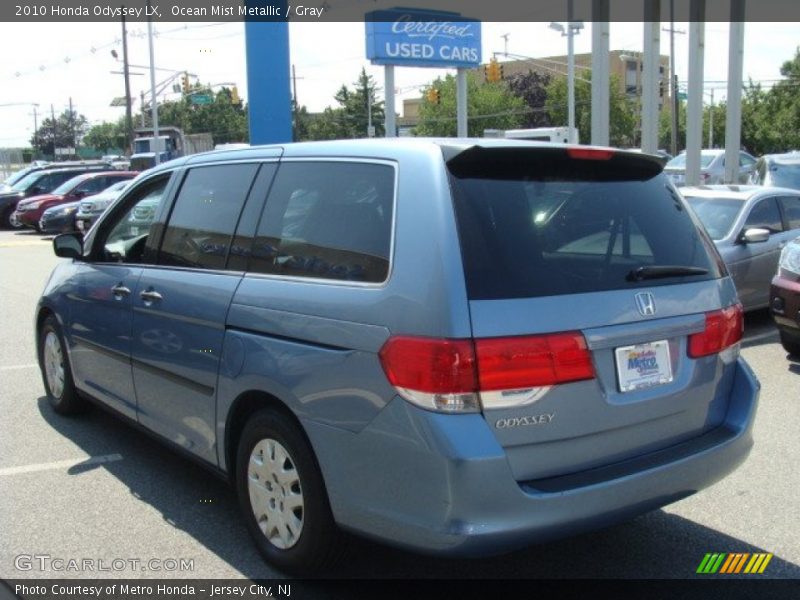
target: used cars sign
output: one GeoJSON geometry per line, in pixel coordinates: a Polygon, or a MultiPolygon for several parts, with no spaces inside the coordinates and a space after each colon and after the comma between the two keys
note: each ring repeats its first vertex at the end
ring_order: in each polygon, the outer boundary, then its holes
{"type": "Polygon", "coordinates": [[[368,13],[366,19],[366,34],[367,56],[373,64],[386,65],[404,65],[428,67],[473,67],[481,64],[481,24],[478,20],[462,18],[458,13],[395,9],[368,13]]]}

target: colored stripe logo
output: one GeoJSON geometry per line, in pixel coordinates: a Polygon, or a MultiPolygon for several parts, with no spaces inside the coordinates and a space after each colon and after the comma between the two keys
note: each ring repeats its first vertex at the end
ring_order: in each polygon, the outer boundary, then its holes
{"type": "Polygon", "coordinates": [[[773,553],[707,553],[696,570],[697,574],[762,574],[766,569],[773,556],[773,553]]]}

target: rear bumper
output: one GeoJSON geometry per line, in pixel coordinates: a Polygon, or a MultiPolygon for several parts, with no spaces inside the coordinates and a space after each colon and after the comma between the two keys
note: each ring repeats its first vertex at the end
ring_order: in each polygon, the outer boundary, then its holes
{"type": "Polygon", "coordinates": [[[397,398],[367,427],[357,435],[310,422],[304,422],[322,468],[335,518],[343,527],[393,544],[430,553],[453,555],[489,555],[603,526],[652,510],[690,495],[722,479],[744,461],[753,445],[752,430],[760,385],[742,358],[738,359],[728,411],[723,425],[701,437],[651,454],[603,468],[541,481],[515,482],[504,453],[481,415],[441,415],[420,410],[397,398]]]}

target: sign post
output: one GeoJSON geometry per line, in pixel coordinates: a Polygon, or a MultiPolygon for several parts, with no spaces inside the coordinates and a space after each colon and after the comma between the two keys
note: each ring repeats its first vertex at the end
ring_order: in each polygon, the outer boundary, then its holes
{"type": "Polygon", "coordinates": [[[459,136],[467,136],[467,98],[466,69],[479,66],[481,62],[481,22],[463,17],[459,13],[397,8],[389,10],[374,11],[366,15],[366,52],[373,65],[385,65],[385,99],[386,137],[396,137],[395,112],[394,66],[457,68],[457,130],[459,136]]]}

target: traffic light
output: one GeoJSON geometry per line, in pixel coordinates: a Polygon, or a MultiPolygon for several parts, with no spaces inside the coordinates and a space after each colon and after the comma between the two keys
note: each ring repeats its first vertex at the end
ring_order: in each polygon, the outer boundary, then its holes
{"type": "Polygon", "coordinates": [[[441,100],[441,95],[439,90],[435,88],[430,88],[427,93],[427,102],[434,104],[440,104],[441,100]]]}
{"type": "Polygon", "coordinates": [[[183,76],[181,78],[182,90],[184,94],[188,94],[190,92],[190,88],[188,72],[185,72],[183,76]]]}
{"type": "Polygon", "coordinates": [[[494,83],[503,79],[504,73],[503,65],[497,62],[496,58],[492,58],[488,64],[484,66],[485,80],[490,83],[494,83]]]}
{"type": "Polygon", "coordinates": [[[238,89],[236,85],[231,88],[231,103],[235,105],[237,105],[241,104],[241,100],[238,93],[238,89]]]}

